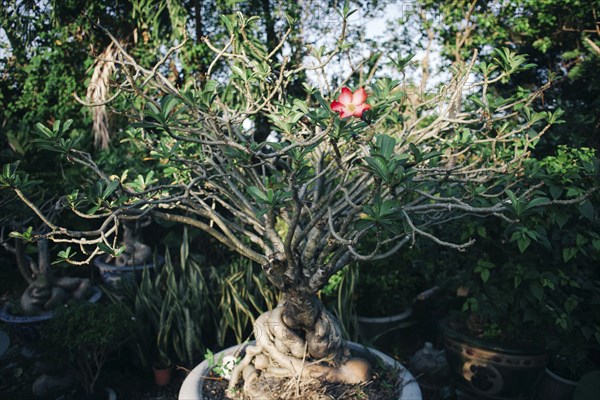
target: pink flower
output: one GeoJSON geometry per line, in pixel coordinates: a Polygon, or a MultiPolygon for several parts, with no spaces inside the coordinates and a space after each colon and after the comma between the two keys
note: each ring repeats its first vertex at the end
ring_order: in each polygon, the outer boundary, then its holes
{"type": "Polygon", "coordinates": [[[353,94],[350,89],[343,87],[342,89],[342,93],[337,100],[332,102],[330,106],[333,111],[339,112],[341,118],[346,118],[352,116],[359,118],[361,118],[364,111],[371,109],[371,106],[365,102],[368,96],[364,88],[360,88],[353,94]]]}

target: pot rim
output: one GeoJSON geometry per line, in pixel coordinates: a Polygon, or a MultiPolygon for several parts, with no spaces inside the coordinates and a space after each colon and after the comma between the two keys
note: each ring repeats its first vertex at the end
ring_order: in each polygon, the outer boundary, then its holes
{"type": "Polygon", "coordinates": [[[95,266],[102,270],[124,272],[137,271],[146,268],[154,268],[157,266],[162,266],[164,263],[164,257],[160,254],[155,257],[157,262],[155,265],[154,260],[144,264],[129,265],[123,266],[116,266],[105,262],[107,255],[102,255],[98,257],[94,258],[93,262],[95,266]]]}
{"type": "Polygon", "coordinates": [[[475,337],[458,331],[448,326],[449,319],[442,322],[442,329],[445,339],[455,340],[467,344],[485,349],[510,355],[525,355],[540,356],[544,355],[549,357],[550,353],[546,349],[527,346],[517,344],[513,345],[499,342],[489,339],[475,337]]]}
{"type": "MultiPolygon", "coordinates": [[[[0,309],[0,321],[11,324],[28,324],[46,321],[52,319],[54,315],[54,311],[46,311],[42,313],[35,315],[28,316],[24,315],[15,315],[10,312],[10,304],[5,304],[5,306],[0,309]]],[[[92,295],[86,300],[91,303],[96,303],[102,296],[102,290],[98,286],[94,285],[90,287],[92,295]]]]}
{"type": "Polygon", "coordinates": [[[411,316],[413,311],[412,307],[406,307],[406,309],[401,313],[394,315],[382,317],[369,317],[358,315],[356,319],[360,322],[366,323],[381,324],[400,321],[406,319],[411,316]]]}
{"type": "Polygon", "coordinates": [[[566,385],[572,386],[576,386],[578,382],[562,377],[548,368],[545,368],[545,371],[549,376],[566,385]]]}

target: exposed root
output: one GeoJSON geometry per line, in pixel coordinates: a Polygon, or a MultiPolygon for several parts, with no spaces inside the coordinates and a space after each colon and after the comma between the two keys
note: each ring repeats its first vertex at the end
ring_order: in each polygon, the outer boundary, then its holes
{"type": "MultiPolygon", "coordinates": [[[[280,306],[262,315],[257,319],[254,329],[256,344],[246,347],[246,354],[238,366],[233,370],[228,389],[228,396],[239,398],[236,394],[242,385],[243,398],[248,399],[293,398],[291,397],[272,397],[268,390],[275,387],[275,381],[281,382],[282,378],[292,378],[287,380],[293,395],[301,392],[300,387],[313,380],[317,380],[332,383],[357,384],[368,381],[372,376],[371,365],[361,358],[351,358],[340,331],[338,323],[330,313],[323,309],[312,330],[302,334],[287,327],[282,318],[284,306],[280,306]]],[[[278,396],[282,393],[280,388],[278,396]]]]}

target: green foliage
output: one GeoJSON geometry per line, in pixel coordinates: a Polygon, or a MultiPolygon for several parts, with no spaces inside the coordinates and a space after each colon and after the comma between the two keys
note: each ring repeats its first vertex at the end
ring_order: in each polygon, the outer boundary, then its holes
{"type": "Polygon", "coordinates": [[[345,267],[332,276],[327,284],[322,290],[320,294],[323,301],[327,307],[335,316],[340,323],[344,337],[349,340],[358,341],[357,303],[356,291],[359,280],[359,273],[357,264],[352,264],[345,267]]]}
{"type": "Polygon", "coordinates": [[[249,260],[239,257],[234,257],[226,267],[214,270],[211,284],[215,299],[219,302],[213,310],[218,328],[217,342],[219,346],[224,346],[228,331],[233,334],[237,343],[242,343],[248,338],[257,316],[276,307],[278,303],[278,294],[268,282],[264,275],[257,270],[256,265],[249,260]]]}
{"type": "Polygon", "coordinates": [[[369,317],[384,317],[398,314],[405,311],[407,307],[411,307],[418,293],[426,289],[423,273],[419,268],[422,255],[419,248],[415,247],[393,258],[375,262],[364,262],[359,264],[357,269],[356,286],[353,297],[356,306],[356,310],[359,315],[369,317]]]}
{"type": "Polygon", "coordinates": [[[541,177],[552,198],[540,197],[540,191],[532,190],[524,197],[508,196],[519,220],[506,221],[501,224],[476,221],[461,226],[462,235],[479,235],[477,245],[458,258],[449,253],[444,256],[448,275],[459,274],[452,289],[467,295],[459,303],[465,317],[476,317],[478,330],[471,332],[505,342],[520,342],[543,346],[559,355],[571,376],[576,377],[594,367],[590,360],[590,352],[600,346],[600,330],[598,308],[600,301],[600,276],[595,266],[600,255],[600,243],[598,234],[600,221],[595,210],[600,199],[598,193],[567,208],[565,204],[598,181],[598,163],[594,151],[586,148],[574,149],[563,146],[557,149],[556,155],[528,161],[532,176],[541,177]]]}
{"type": "MultiPolygon", "coordinates": [[[[80,109],[66,97],[81,84],[82,72],[73,75],[68,52],[55,48],[64,44],[82,60],[78,65],[92,65],[81,41],[60,40],[61,20],[56,16],[56,33],[39,35],[42,45],[19,54],[19,61],[1,60],[17,76],[16,90],[2,80],[2,98],[23,99],[4,110],[11,150],[3,153],[2,187],[35,196],[27,177],[60,183],[69,205],[81,215],[100,218],[123,212],[153,214],[200,227],[234,250],[272,269],[281,280],[294,276],[297,281],[283,283],[269,275],[274,286],[309,285],[317,292],[333,274],[340,288],[354,287],[353,273],[336,274],[344,265],[346,252],[370,236],[377,240],[359,258],[391,249],[395,242],[423,237],[462,251],[477,236],[481,244],[465,257],[433,261],[440,276],[460,275],[460,285],[470,289],[462,310],[479,315],[486,323],[485,335],[518,336],[523,324],[537,331],[582,339],[586,346],[598,337],[597,312],[586,304],[597,304],[597,273],[585,263],[597,259],[599,245],[597,194],[591,194],[567,211],[563,207],[598,184],[593,151],[560,147],[550,158],[526,160],[547,129],[554,129],[550,143],[591,141],[599,113],[590,112],[597,104],[597,61],[583,31],[570,34],[553,30],[591,19],[587,4],[569,0],[572,11],[563,14],[559,1],[516,1],[489,6],[488,2],[420,2],[439,16],[439,24],[423,21],[444,44],[445,56],[452,61],[453,82],[436,92],[415,95],[410,84],[375,67],[382,53],[375,51],[361,66],[346,79],[335,74],[329,91],[310,86],[300,65],[309,55],[318,62],[350,56],[355,44],[341,36],[332,48],[304,46],[298,30],[289,31],[290,57],[284,59],[276,41],[300,14],[294,1],[280,5],[289,15],[277,23],[268,1],[259,18],[234,12],[234,7],[254,7],[225,1],[201,6],[206,20],[195,20],[197,40],[162,59],[168,46],[180,42],[190,3],[142,0],[122,6],[101,2],[90,14],[105,23],[113,16],[99,10],[114,10],[115,24],[106,25],[119,39],[130,38],[122,32],[134,32],[126,46],[139,63],[139,80],[125,78],[125,67],[114,74],[115,83],[128,82],[111,107],[122,118],[115,121],[116,138],[122,145],[92,157],[83,151],[90,149],[88,118],[77,118],[80,109]],[[371,109],[362,119],[340,119],[329,107],[339,83],[367,87],[371,109]],[[537,97],[539,87],[553,81],[562,88],[537,97]],[[504,217],[502,225],[474,218],[488,214],[504,217]],[[206,33],[214,34],[212,53],[199,40],[206,33]],[[481,59],[468,69],[473,48],[480,50],[481,59]],[[255,130],[243,130],[243,119],[253,120],[255,130]],[[31,127],[36,124],[38,139],[32,146],[31,127]],[[478,28],[468,31],[467,12],[478,28]],[[16,170],[15,160],[33,156],[16,170]],[[265,140],[274,130],[277,143],[265,140]],[[301,248],[316,237],[314,248],[301,248]],[[482,81],[463,87],[471,77],[482,81]],[[270,259],[284,257],[283,267],[270,259]],[[60,88],[55,77],[66,76],[60,88]],[[294,273],[282,274],[291,265],[294,273]]],[[[218,340],[223,343],[228,332],[243,341],[256,313],[275,306],[277,299],[252,261],[234,262],[218,270],[200,266],[182,247],[181,265],[175,266],[168,254],[165,268],[153,279],[147,273],[132,297],[132,314],[144,322],[139,335],[153,351],[140,354],[192,363],[202,351],[205,326],[218,325],[218,340]]],[[[374,274],[373,284],[382,292],[381,275],[396,277],[388,282],[414,286],[414,270],[384,269],[374,274]]],[[[411,56],[392,56],[392,63],[399,72],[410,67],[411,56]]],[[[75,38],[73,29],[78,22],[89,28],[90,20],[74,17],[64,39],[75,38]]],[[[52,189],[34,199],[37,205],[64,194],[52,189]]],[[[354,13],[347,1],[339,12],[343,19],[354,13]]],[[[73,18],[78,7],[70,3],[62,8],[73,18]]],[[[58,255],[61,260],[73,260],[69,248],[58,255]]],[[[38,32],[51,25],[40,16],[38,32]]],[[[111,247],[101,243],[100,251],[115,253],[111,247]]],[[[406,288],[389,291],[407,295],[406,288]]],[[[32,230],[17,235],[25,240],[32,230]]]]}
{"type": "MultiPolygon", "coordinates": [[[[149,270],[145,269],[140,283],[126,288],[125,293],[125,303],[129,308],[130,316],[136,320],[136,340],[133,344],[140,363],[147,367],[154,363],[158,363],[162,366],[170,366],[175,360],[191,367],[205,350],[204,339],[206,335],[204,331],[210,318],[211,298],[201,265],[198,261],[187,257],[187,237],[181,247],[182,258],[179,264],[174,264],[168,251],[165,257],[165,263],[155,277],[151,276],[149,270]]],[[[115,296],[114,301],[120,301],[115,296]]]]}
{"type": "Polygon", "coordinates": [[[67,351],[67,355],[71,357],[71,361],[80,356],[86,357],[85,352],[89,349],[101,348],[105,347],[109,348],[127,339],[133,323],[123,307],[118,304],[100,304],[84,302],[72,302],[57,311],[55,317],[44,327],[43,338],[51,344],[67,351]]]}
{"type": "Polygon", "coordinates": [[[276,306],[277,298],[272,288],[267,285],[265,276],[259,275],[250,261],[236,258],[221,268],[207,267],[201,257],[189,253],[189,238],[185,228],[179,251],[179,262],[173,262],[170,252],[166,253],[164,264],[153,277],[149,270],[144,270],[141,282],[124,288],[124,299],[108,293],[114,302],[123,301],[136,323],[136,339],[132,344],[140,363],[147,367],[156,362],[164,366],[176,362],[192,367],[207,349],[207,343],[216,338],[217,344],[222,347],[231,332],[238,343],[243,342],[251,331],[256,316],[276,306]]]}
{"type": "Polygon", "coordinates": [[[553,126],[542,142],[544,152],[549,152],[558,144],[598,147],[598,98],[600,90],[600,81],[596,72],[600,64],[600,55],[591,43],[598,45],[600,39],[593,28],[597,23],[597,2],[576,0],[555,0],[549,1],[521,0],[501,3],[460,1],[451,3],[432,0],[421,0],[414,7],[423,9],[436,23],[432,24],[436,37],[443,45],[445,57],[451,61],[468,60],[473,49],[477,49],[484,55],[479,70],[486,75],[486,61],[496,58],[501,60],[503,65],[510,68],[499,48],[508,45],[517,53],[528,54],[531,65],[528,71],[502,79],[506,86],[499,88],[501,94],[512,91],[517,86],[529,87],[542,85],[554,79],[555,84],[546,94],[553,101],[534,104],[536,110],[554,111],[559,106],[565,111],[566,124],[553,126]],[[464,28],[471,23],[477,27],[467,33],[464,28]],[[455,40],[460,36],[464,40],[455,40]]]}
{"type": "Polygon", "coordinates": [[[214,353],[209,349],[207,349],[204,358],[208,363],[209,369],[220,377],[226,379],[230,379],[233,367],[241,361],[241,357],[232,357],[234,356],[225,357],[221,356],[216,360],[214,353]]]}
{"type": "Polygon", "coordinates": [[[113,304],[101,304],[82,302],[71,302],[57,311],[52,319],[42,326],[42,338],[46,351],[51,351],[54,356],[53,360],[64,360],[73,363],[77,368],[78,375],[87,393],[92,393],[99,374],[110,353],[116,350],[130,338],[134,323],[123,306],[117,303],[113,304]]]}

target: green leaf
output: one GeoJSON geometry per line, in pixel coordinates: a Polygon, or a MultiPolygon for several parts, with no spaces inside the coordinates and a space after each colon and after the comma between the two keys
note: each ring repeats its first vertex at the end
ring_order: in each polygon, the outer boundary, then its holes
{"type": "Polygon", "coordinates": [[[233,33],[234,31],[233,23],[231,19],[226,15],[221,15],[220,17],[221,21],[226,27],[229,33],[233,33]]]}
{"type": "Polygon", "coordinates": [[[485,283],[489,280],[490,274],[490,273],[489,269],[483,269],[480,275],[483,282],[485,283]]]}
{"type": "Polygon", "coordinates": [[[543,297],[543,288],[540,282],[538,281],[534,281],[530,283],[530,288],[531,292],[536,299],[541,300],[543,297]]]}
{"type": "Polygon", "coordinates": [[[97,247],[103,252],[112,255],[114,255],[114,253],[111,247],[110,247],[103,242],[101,242],[97,244],[97,247]]]}
{"type": "Polygon", "coordinates": [[[232,72],[237,75],[243,80],[247,80],[247,77],[245,71],[244,71],[240,68],[234,65],[232,65],[231,68],[232,72]]]}
{"type": "Polygon", "coordinates": [[[380,178],[384,180],[387,179],[387,166],[384,160],[383,160],[379,157],[366,157],[365,160],[369,166],[372,171],[380,178]]]}
{"type": "Polygon", "coordinates": [[[251,186],[247,188],[247,192],[252,196],[258,201],[263,203],[267,203],[269,200],[266,194],[263,192],[258,188],[254,186],[251,186]]]}
{"type": "Polygon", "coordinates": [[[477,228],[477,232],[479,236],[483,238],[487,238],[487,234],[486,229],[484,226],[478,226],[477,228]]]}
{"type": "Polygon", "coordinates": [[[329,112],[331,112],[330,106],[323,98],[319,92],[315,92],[315,97],[322,107],[329,112]]]}
{"type": "Polygon", "coordinates": [[[567,262],[577,255],[577,248],[574,248],[570,247],[568,248],[564,248],[563,251],[563,258],[564,262],[567,262]]]}
{"type": "Polygon", "coordinates": [[[396,145],[396,141],[397,140],[388,135],[383,134],[376,136],[376,144],[378,149],[380,153],[386,160],[390,159],[394,151],[396,145]]]}
{"type": "Polygon", "coordinates": [[[520,206],[518,198],[516,196],[511,190],[507,190],[506,193],[509,198],[513,209],[517,215],[520,215],[520,206]]]}
{"type": "Polygon", "coordinates": [[[68,119],[63,125],[62,130],[64,132],[68,130],[71,126],[73,122],[73,120],[72,119],[68,119]]]}
{"type": "Polygon", "coordinates": [[[553,185],[549,187],[550,193],[553,199],[558,199],[562,195],[563,191],[562,187],[554,185],[553,185]]]}
{"type": "Polygon", "coordinates": [[[422,159],[421,153],[419,149],[415,144],[411,143],[409,143],[409,147],[414,156],[415,160],[416,163],[420,163],[422,159]]]}
{"type": "Polygon", "coordinates": [[[594,207],[589,200],[586,200],[580,204],[579,209],[579,210],[584,217],[589,220],[592,221],[594,220],[595,212],[594,207]]]}
{"type": "Polygon", "coordinates": [[[168,117],[175,106],[178,104],[179,100],[176,98],[170,95],[165,95],[161,100],[161,104],[162,114],[164,118],[168,117]]]}
{"type": "Polygon", "coordinates": [[[207,92],[215,92],[218,87],[218,83],[216,80],[210,79],[205,84],[204,90],[207,92]]]}
{"type": "Polygon", "coordinates": [[[38,131],[40,133],[48,138],[53,138],[55,135],[51,130],[42,124],[41,123],[37,123],[36,122],[35,127],[38,131]]]}
{"type": "Polygon", "coordinates": [[[548,204],[550,201],[548,198],[544,197],[540,197],[534,199],[527,204],[527,209],[533,208],[548,204]]]}
{"type": "Polygon", "coordinates": [[[106,200],[116,189],[119,185],[119,181],[115,179],[109,182],[104,190],[104,191],[101,196],[103,200],[106,200]]]}
{"type": "Polygon", "coordinates": [[[522,282],[522,277],[521,275],[518,275],[514,276],[514,287],[517,288],[519,287],[522,282]]]}
{"type": "Polygon", "coordinates": [[[522,253],[528,248],[531,243],[531,239],[527,236],[522,234],[517,241],[517,244],[520,251],[522,253]]]}

